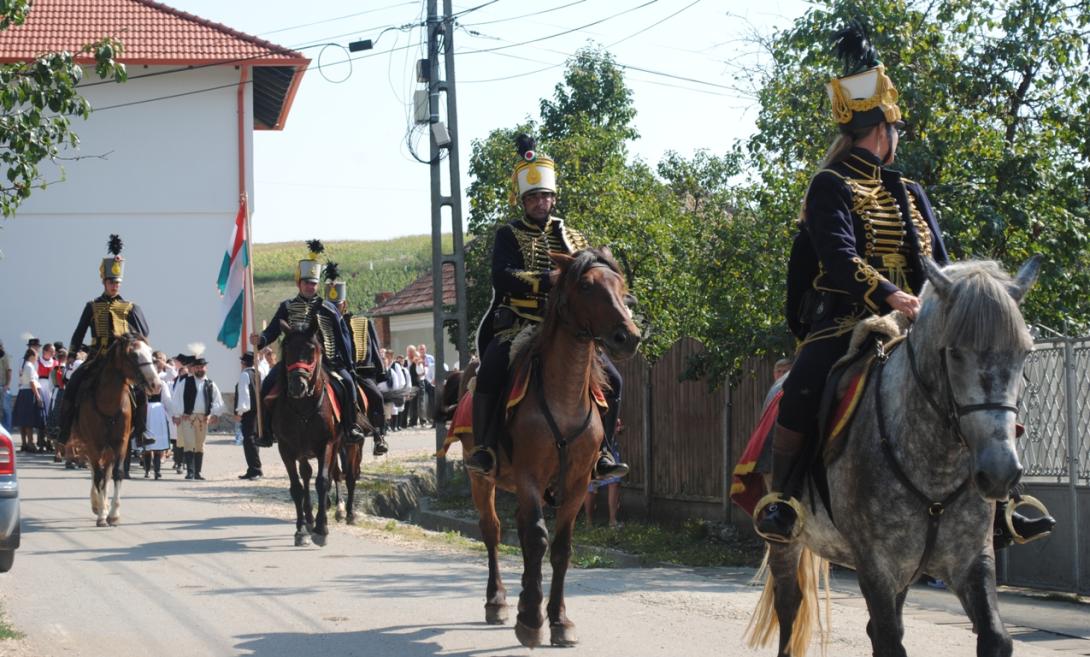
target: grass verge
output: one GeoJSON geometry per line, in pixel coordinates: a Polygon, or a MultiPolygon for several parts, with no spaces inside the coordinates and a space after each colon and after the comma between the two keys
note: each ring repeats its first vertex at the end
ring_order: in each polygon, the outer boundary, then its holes
{"type": "Polygon", "coordinates": [[[11,640],[15,640],[23,638],[23,634],[19,632],[8,622],[2,606],[0,606],[0,641],[11,640]]]}

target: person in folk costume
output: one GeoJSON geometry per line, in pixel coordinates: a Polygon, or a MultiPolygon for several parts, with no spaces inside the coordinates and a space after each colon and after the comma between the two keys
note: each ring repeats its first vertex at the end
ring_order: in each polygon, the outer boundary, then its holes
{"type": "Polygon", "coordinates": [[[240,423],[240,428],[243,439],[242,444],[247,467],[246,472],[238,477],[239,479],[250,480],[262,479],[263,474],[259,451],[256,441],[256,374],[254,366],[254,352],[246,352],[240,358],[241,372],[235,390],[234,414],[240,423]]]}
{"type": "Polygon", "coordinates": [[[155,351],[153,355],[153,361],[161,383],[159,395],[148,395],[148,429],[150,434],[155,437],[155,442],[145,446],[142,461],[144,472],[144,478],[149,478],[153,473],[156,480],[161,479],[161,465],[163,452],[170,448],[173,427],[171,413],[173,402],[171,395],[173,388],[173,377],[166,367],[166,356],[161,352],[155,351]]]}
{"type": "MultiPolygon", "coordinates": [[[[481,357],[473,400],[473,433],[476,446],[465,462],[466,467],[481,474],[492,476],[497,460],[495,451],[505,422],[505,405],[500,398],[507,382],[512,340],[525,326],[543,322],[548,295],[554,281],[554,267],[548,252],[572,254],[590,246],[583,234],[566,226],[562,219],[553,215],[557,194],[555,162],[550,158],[535,151],[535,141],[524,133],[516,137],[517,160],[512,177],[512,206],[517,199],[522,204],[523,216],[499,227],[496,232],[492,262],[493,299],[478,328],[477,349],[481,357]]],[[[610,389],[607,393],[608,408],[603,417],[605,437],[594,474],[595,478],[621,477],[628,473],[628,466],[614,460],[612,447],[621,398],[622,378],[605,353],[600,355],[610,389]]]]}
{"type": "MultiPolygon", "coordinates": [[[[920,184],[887,167],[893,163],[903,126],[897,92],[860,22],[853,22],[833,36],[834,51],[845,67],[845,74],[826,83],[839,133],[809,184],[799,219],[799,231],[792,246],[787,275],[787,323],[799,342],[794,365],[783,384],[783,393],[772,438],[772,492],[759,502],[754,514],[756,531],[769,541],[788,542],[797,534],[800,496],[806,469],[802,456],[818,432],[817,420],[826,378],[834,363],[846,353],[853,329],[862,318],[899,311],[912,321],[920,308],[919,294],[926,280],[921,259],[929,257],[942,266],[949,260],[929,199],[920,184]]],[[[1015,529],[1025,538],[1051,530],[1053,522],[1049,516],[1033,521],[1016,514],[1015,529]]]]}
{"type": "MultiPolygon", "coordinates": [[[[356,380],[366,399],[368,407],[368,420],[374,428],[374,438],[373,455],[379,456],[388,452],[388,445],[385,437],[386,429],[382,393],[378,388],[377,381],[385,378],[386,374],[381,355],[381,349],[374,323],[367,317],[355,315],[348,311],[347,298],[347,283],[339,278],[339,269],[337,263],[331,261],[327,263],[325,271],[326,284],[325,289],[326,300],[334,304],[343,317],[353,343],[355,361],[352,366],[356,380]]],[[[360,411],[362,412],[362,400],[360,400],[360,411]]]]}
{"type": "MultiPolygon", "coordinates": [[[[308,241],[309,256],[299,261],[296,272],[298,295],[282,302],[265,330],[260,334],[251,334],[251,343],[259,350],[279,339],[282,331],[281,321],[293,324],[316,322],[323,351],[324,366],[341,394],[341,409],[353,409],[357,407],[355,381],[349,368],[355,360],[349,331],[337,307],[317,294],[323,267],[321,256],[325,247],[316,239],[308,241]]],[[[266,409],[277,394],[277,387],[283,367],[279,362],[262,383],[262,398],[266,409]]],[[[341,415],[342,427],[346,443],[359,443],[365,439],[364,433],[357,427],[354,413],[344,411],[341,415]]],[[[263,413],[263,431],[258,446],[269,447],[273,442],[271,413],[263,413]]]]}
{"type": "Polygon", "coordinates": [[[207,378],[207,361],[203,358],[204,344],[194,343],[188,346],[192,354],[189,360],[189,376],[177,380],[171,393],[171,410],[178,428],[178,442],[184,451],[184,460],[187,472],[186,479],[205,480],[201,474],[204,457],[204,448],[209,420],[212,415],[220,416],[225,414],[227,409],[218,386],[212,380],[207,378]]]}
{"type": "MultiPolygon", "coordinates": [[[[175,473],[181,474],[185,466],[185,451],[178,435],[177,426],[171,433],[171,443],[173,467],[175,473]]],[[[173,380],[172,389],[177,386],[186,378],[191,376],[189,368],[192,363],[191,357],[180,353],[174,359],[178,365],[173,380]]]]}
{"type": "MultiPolygon", "coordinates": [[[[102,357],[115,340],[128,333],[134,333],[146,339],[149,331],[143,312],[137,304],[124,300],[120,295],[125,262],[121,255],[123,244],[118,235],[110,235],[108,243],[109,255],[101,261],[99,271],[104,293],[86,304],[70,341],[69,351],[74,353],[82,343],[87,331],[91,331],[92,341],[86,362],[71,374],[63,401],[58,442],[65,444],[68,440],[79,401],[79,391],[83,382],[94,375],[100,368],[103,361],[102,357]]],[[[147,431],[147,397],[142,386],[134,386],[130,388],[132,409],[132,434],[140,447],[155,441],[147,431]]]]}

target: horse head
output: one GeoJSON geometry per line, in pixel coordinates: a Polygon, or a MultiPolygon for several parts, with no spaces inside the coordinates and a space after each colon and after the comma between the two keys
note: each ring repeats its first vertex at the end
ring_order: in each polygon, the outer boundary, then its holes
{"type": "Polygon", "coordinates": [[[290,397],[300,399],[310,396],[316,389],[321,366],[322,351],[317,338],[317,322],[313,317],[309,323],[296,323],[292,324],[282,321],[282,327],[284,336],[281,347],[281,358],[288,380],[287,390],[290,397]]]}
{"type": "Polygon", "coordinates": [[[924,267],[929,282],[921,296],[922,305],[913,333],[920,337],[921,369],[929,365],[938,370],[937,405],[970,454],[973,481],[980,495],[988,499],[1003,499],[1020,478],[1023,469],[1015,447],[1017,411],[1024,387],[1023,370],[1026,358],[1033,348],[1033,341],[1018,306],[1035,282],[1040,270],[1040,255],[1027,260],[1013,279],[993,261],[965,261],[940,269],[933,261],[925,258],[924,267]]]}
{"type": "Polygon", "coordinates": [[[641,332],[633,321],[629,306],[634,302],[634,297],[629,293],[626,281],[608,249],[587,249],[570,256],[558,253],[549,253],[559,270],[559,276],[550,296],[548,313],[555,314],[554,319],[574,332],[577,337],[593,340],[602,346],[615,361],[633,356],[641,340],[641,332]]]}
{"type": "Polygon", "coordinates": [[[130,333],[123,336],[116,341],[114,347],[114,364],[124,375],[127,379],[147,389],[150,394],[158,394],[160,390],[160,380],[153,361],[151,348],[146,339],[138,335],[130,333]]]}

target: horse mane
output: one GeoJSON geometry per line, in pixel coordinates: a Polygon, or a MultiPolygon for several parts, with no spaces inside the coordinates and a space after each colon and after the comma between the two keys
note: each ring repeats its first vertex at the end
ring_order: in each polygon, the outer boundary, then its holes
{"type": "MultiPolygon", "coordinates": [[[[953,284],[943,306],[946,310],[940,335],[943,345],[959,345],[978,351],[993,349],[1004,351],[1033,349],[1033,342],[1017,303],[1008,291],[1014,280],[994,261],[971,260],[955,263],[943,269],[943,273],[950,278],[953,284]]],[[[938,296],[932,285],[928,284],[922,296],[925,303],[932,296],[938,296]]]]}
{"type": "MultiPolygon", "coordinates": [[[[566,298],[568,291],[583,275],[586,271],[595,266],[605,265],[623,278],[620,267],[612,257],[602,250],[589,248],[573,253],[574,260],[550,291],[547,303],[547,311],[543,322],[528,346],[518,357],[516,369],[521,366],[524,359],[539,355],[545,342],[562,325],[561,309],[566,306],[566,298]]],[[[591,384],[606,392],[610,389],[604,370],[598,358],[592,358],[591,367],[591,384]]]]}

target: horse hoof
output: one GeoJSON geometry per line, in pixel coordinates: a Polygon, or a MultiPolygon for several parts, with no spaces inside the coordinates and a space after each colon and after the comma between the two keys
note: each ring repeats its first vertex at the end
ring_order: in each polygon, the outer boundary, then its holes
{"type": "Polygon", "coordinates": [[[515,629],[516,636],[522,646],[533,648],[540,646],[542,642],[542,628],[532,628],[526,625],[521,620],[516,622],[515,629]]]}
{"type": "Polygon", "coordinates": [[[509,610],[506,604],[499,605],[485,604],[486,614],[486,623],[490,625],[499,625],[506,624],[509,618],[509,610]]]}
{"type": "Polygon", "coordinates": [[[550,642],[552,646],[559,647],[574,647],[578,642],[573,624],[569,622],[567,623],[554,623],[550,625],[550,642]]]}
{"type": "Polygon", "coordinates": [[[357,524],[357,518],[355,514],[349,514],[345,520],[346,525],[353,525],[353,526],[357,524]]]}
{"type": "Polygon", "coordinates": [[[96,522],[96,526],[99,527],[104,527],[108,526],[106,520],[104,519],[99,518],[96,522]]]}
{"type": "Polygon", "coordinates": [[[295,543],[294,543],[296,547],[303,547],[311,545],[311,538],[309,534],[304,531],[295,533],[295,543]]]}
{"type": "Polygon", "coordinates": [[[344,516],[341,510],[337,509],[335,513],[335,520],[340,521],[344,520],[344,516]]]}
{"type": "Polygon", "coordinates": [[[328,538],[326,534],[321,534],[317,533],[312,535],[312,539],[314,544],[320,547],[326,546],[328,538]]]}
{"type": "Polygon", "coordinates": [[[120,525],[120,521],[119,517],[108,517],[107,520],[108,525],[112,527],[120,525]]]}

